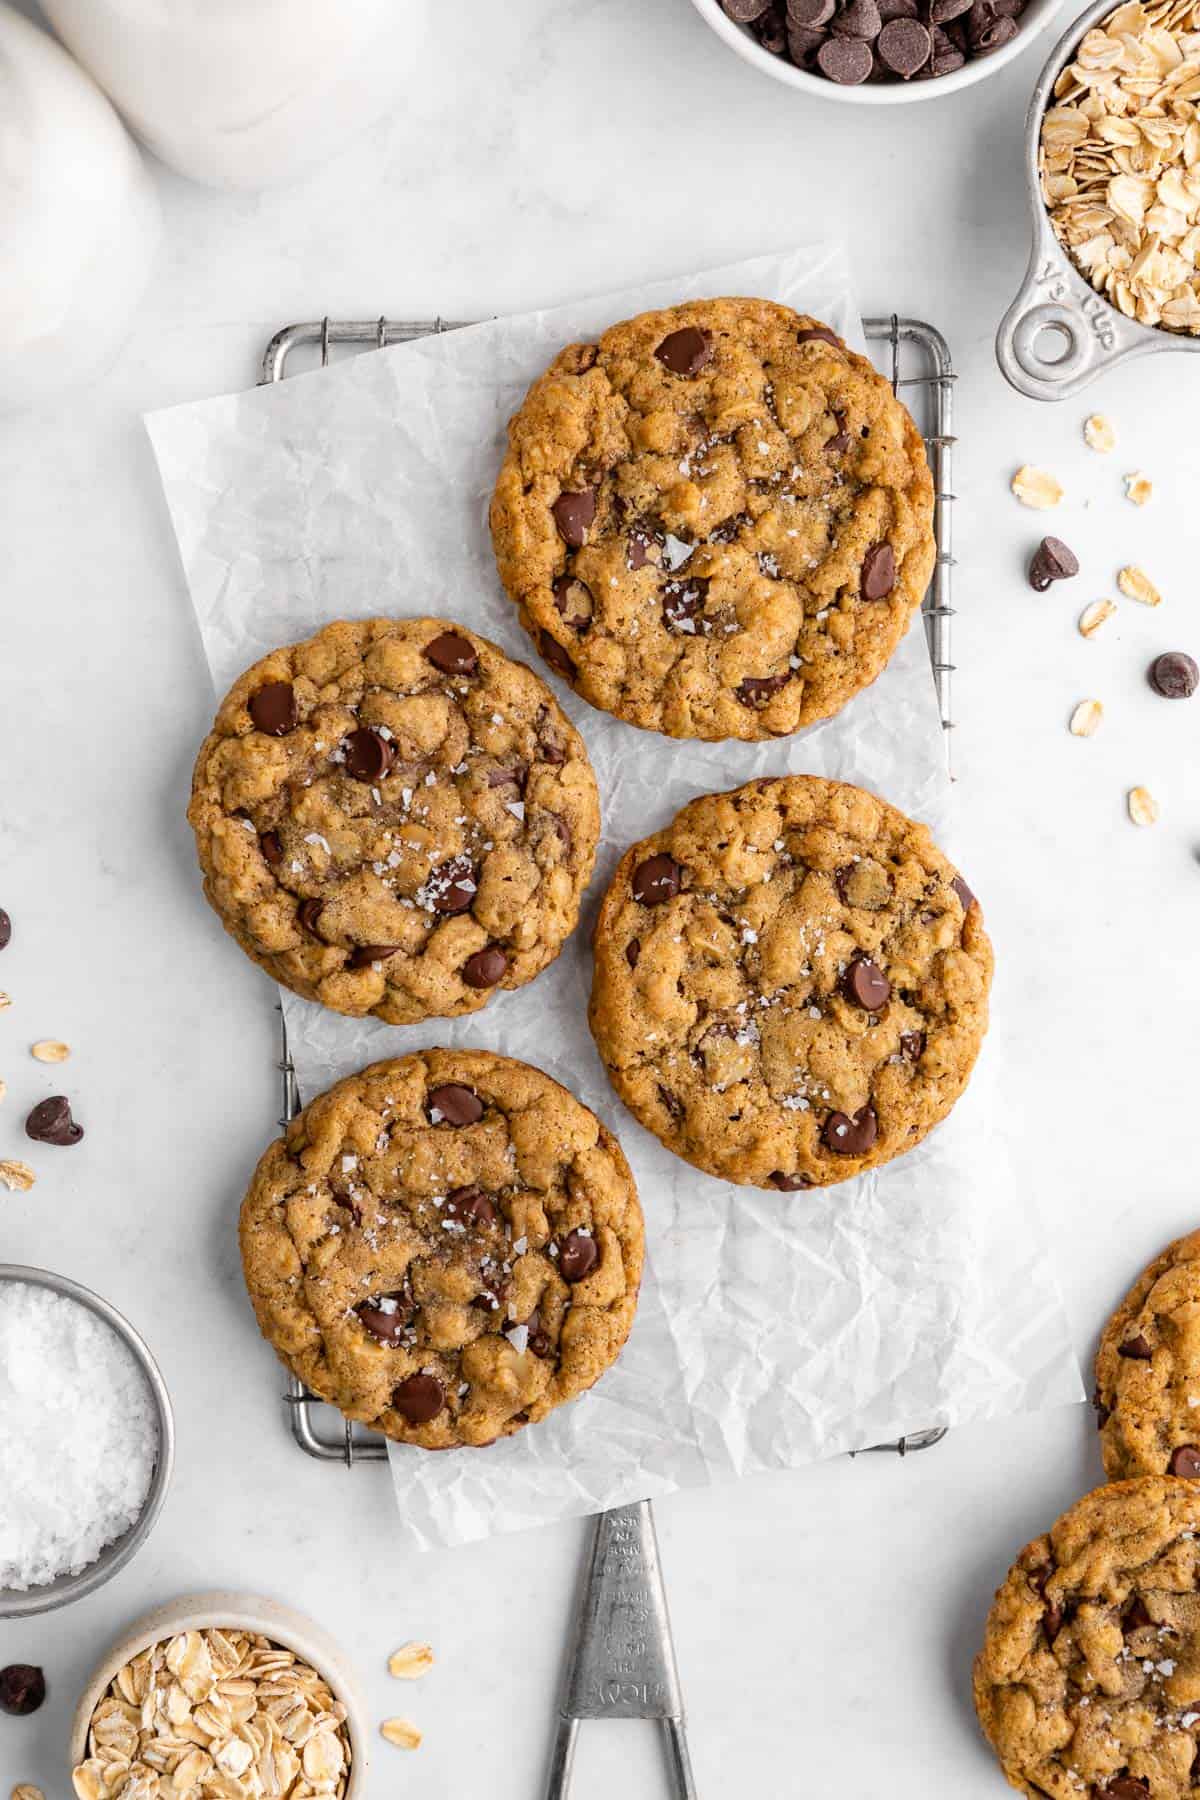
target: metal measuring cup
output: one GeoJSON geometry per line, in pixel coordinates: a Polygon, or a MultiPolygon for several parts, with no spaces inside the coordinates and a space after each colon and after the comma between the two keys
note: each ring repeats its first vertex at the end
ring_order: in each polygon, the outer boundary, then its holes
{"type": "Polygon", "coordinates": [[[1106,371],[1129,359],[1163,351],[1200,352],[1200,339],[1132,321],[1092,287],[1054,235],[1041,190],[1038,165],[1040,130],[1044,113],[1054,102],[1053,87],[1087,32],[1111,16],[1120,0],[1097,0],[1068,27],[1053,49],[1033,93],[1026,120],[1025,159],[1027,190],[1032,218],[1033,243],[1025,279],[997,332],[996,355],[1001,371],[1012,386],[1027,397],[1053,401],[1073,396],[1106,371]]]}

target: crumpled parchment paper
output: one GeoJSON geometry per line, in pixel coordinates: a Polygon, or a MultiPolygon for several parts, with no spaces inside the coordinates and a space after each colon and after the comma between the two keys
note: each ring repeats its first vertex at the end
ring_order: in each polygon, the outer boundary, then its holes
{"type": "MultiPolygon", "coordinates": [[[[632,1120],[610,1089],[586,1028],[590,923],[609,874],[627,843],[660,827],[694,794],[793,769],[856,781],[929,823],[952,854],[953,824],[941,729],[923,630],[916,624],[879,680],[832,721],[794,739],[761,745],[676,743],[608,718],[549,679],[586,740],[600,785],[605,831],[581,926],[557,962],[534,982],[467,1019],[400,1028],[344,1018],[283,995],[290,1042],[305,1097],[366,1062],[438,1042],[490,1048],[541,1065],[614,1127],[631,1159],[646,1212],[649,1264],[635,1328],[622,1358],[593,1391],[504,1443],[434,1456],[390,1446],[402,1536],[420,1548],[465,1542],[696,1485],[800,1465],[912,1431],[1081,1399],[1080,1379],[1060,1298],[1007,1160],[986,1046],[970,1088],[949,1120],[918,1148],[874,1174],[826,1190],[784,1196],[720,1183],[674,1158],[632,1120]]],[[[154,414],[147,421],[217,693],[259,656],[338,617],[430,613],[462,620],[526,661],[538,662],[496,577],[485,518],[509,417],[531,381],[563,343],[678,297],[759,294],[816,314],[865,349],[842,249],[820,245],[365,354],[273,386],[154,414]]]]}

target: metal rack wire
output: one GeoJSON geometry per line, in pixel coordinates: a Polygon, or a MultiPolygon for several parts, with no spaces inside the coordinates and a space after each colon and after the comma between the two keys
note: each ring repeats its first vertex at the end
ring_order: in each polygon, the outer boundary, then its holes
{"type": "MultiPolygon", "coordinates": [[[[952,769],[952,640],[953,502],[952,482],[954,373],[947,343],[941,333],[924,321],[893,315],[863,321],[868,342],[882,350],[893,391],[904,398],[924,437],[935,489],[934,530],[937,548],[935,567],[922,612],[947,749],[947,766],[952,769]]],[[[262,358],[260,382],[275,383],[316,362],[326,367],[335,351],[358,353],[456,329],[468,322],[441,319],[394,321],[383,316],[371,321],[335,321],[328,318],[286,326],[271,339],[262,358]]],[[[386,1442],[376,1434],[367,1432],[312,1396],[299,1381],[290,1378],[284,1400],[292,1434],[300,1449],[315,1459],[349,1466],[387,1460],[386,1442]]],[[[281,1084],[281,1127],[298,1114],[301,1104],[281,1007],[278,1066],[281,1084]]],[[[946,1427],[932,1427],[865,1450],[901,1455],[931,1447],[946,1435],[946,1427]]]]}

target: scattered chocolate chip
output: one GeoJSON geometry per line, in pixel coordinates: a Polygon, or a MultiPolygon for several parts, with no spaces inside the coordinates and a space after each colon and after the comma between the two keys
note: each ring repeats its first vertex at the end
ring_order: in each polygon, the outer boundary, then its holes
{"type": "Polygon", "coordinates": [[[84,1135],[84,1128],[73,1119],[69,1100],[65,1096],[58,1095],[47,1098],[35,1105],[26,1119],[25,1128],[27,1136],[32,1140],[54,1146],[67,1147],[77,1144],[84,1135]]]}
{"type": "Polygon", "coordinates": [[[775,3],[750,25],[750,30],[759,42],[769,53],[777,55],[782,53],[787,44],[787,30],[785,16],[775,3]]]}
{"type": "Polygon", "coordinates": [[[570,575],[564,574],[553,583],[552,591],[556,608],[566,624],[577,631],[585,631],[591,624],[594,607],[592,593],[585,583],[570,575]]]}
{"type": "Polygon", "coordinates": [[[804,327],[796,333],[796,342],[802,344],[812,341],[819,341],[827,343],[839,349],[844,347],[842,341],[830,328],[823,326],[804,327]]]}
{"type": "Polygon", "coordinates": [[[878,55],[885,66],[903,79],[909,79],[925,66],[932,52],[932,38],[928,28],[917,19],[900,18],[891,21],[882,27],[878,41],[878,55]]]}
{"type": "Polygon", "coordinates": [[[428,1423],[441,1412],[445,1404],[444,1390],[439,1380],[431,1374],[423,1372],[408,1377],[394,1389],[391,1404],[412,1426],[428,1423]]]}
{"type": "Polygon", "coordinates": [[[659,905],[675,897],[680,891],[683,869],[666,851],[651,856],[636,867],[632,880],[632,895],[638,903],[648,906],[659,905]]]}
{"type": "Polygon", "coordinates": [[[4,910],[0,908],[0,950],[7,947],[11,940],[12,934],[12,923],[9,914],[4,910]]]}
{"type": "Polygon", "coordinates": [[[441,865],[432,873],[426,885],[426,891],[434,911],[447,915],[455,915],[469,910],[478,890],[474,867],[468,855],[460,855],[441,865]]]}
{"type": "Polygon", "coordinates": [[[967,59],[964,49],[954,42],[943,27],[934,26],[932,32],[933,47],[930,61],[920,73],[920,78],[937,78],[954,72],[964,66],[967,59]]]}
{"type": "Polygon", "coordinates": [[[971,48],[978,54],[989,54],[1011,41],[1018,35],[1019,27],[1015,18],[1005,15],[995,17],[983,27],[970,33],[971,48]]]}
{"type": "Polygon", "coordinates": [[[886,1004],[891,992],[889,980],[870,958],[861,953],[855,955],[847,966],[842,979],[842,991],[846,998],[869,1013],[877,1012],[886,1004]]]}
{"type": "Polygon", "coordinates": [[[1174,1476],[1191,1480],[1200,1479],[1200,1447],[1186,1444],[1177,1447],[1172,1453],[1168,1466],[1168,1472],[1174,1476]]]}
{"type": "Polygon", "coordinates": [[[439,1085],[428,1092],[428,1110],[432,1123],[445,1123],[454,1127],[462,1127],[476,1123],[482,1118],[484,1110],[483,1104],[474,1091],[465,1085],[451,1083],[439,1085]]]}
{"type": "Polygon", "coordinates": [[[929,11],[930,24],[943,26],[967,13],[970,9],[973,0],[931,0],[929,11]]]}
{"type": "Polygon", "coordinates": [[[880,35],[881,21],[876,0],[844,0],[831,25],[832,32],[839,35],[872,42],[880,35]]]}
{"type": "Polygon", "coordinates": [[[467,985],[478,990],[488,989],[500,982],[509,967],[507,953],[497,945],[489,945],[471,955],[463,965],[462,978],[467,985]]]}
{"type": "Polygon", "coordinates": [[[787,16],[790,23],[801,27],[818,28],[828,24],[834,16],[836,9],[835,0],[787,0],[787,16]]]}
{"type": "Polygon", "coordinates": [[[402,947],[398,945],[376,944],[357,946],[351,953],[347,963],[350,969],[361,969],[386,960],[398,953],[402,947]]]}
{"type": "Polygon", "coordinates": [[[385,777],[394,759],[394,750],[391,742],[374,729],[361,727],[348,734],[343,743],[345,771],[354,779],[364,783],[374,783],[385,777]]]}
{"type": "Polygon", "coordinates": [[[0,1669],[0,1710],[15,1716],[27,1716],[40,1708],[46,1696],[46,1685],[43,1669],[33,1665],[13,1664],[0,1669]]]}
{"type": "Polygon", "coordinates": [[[628,965],[632,969],[636,969],[640,956],[641,948],[640,939],[632,938],[625,948],[625,954],[628,965]]]}
{"type": "Polygon", "coordinates": [[[1028,571],[1028,583],[1037,592],[1045,592],[1054,581],[1072,578],[1079,573],[1079,563],[1077,557],[1062,540],[1052,536],[1042,538],[1030,561],[1028,571]]]}
{"type": "Polygon", "coordinates": [[[766,705],[791,679],[790,673],[786,672],[777,675],[762,677],[747,677],[740,682],[736,690],[736,696],[740,703],[748,707],[760,707],[766,705]]]}
{"type": "Polygon", "coordinates": [[[538,639],[539,647],[542,655],[548,664],[567,680],[573,682],[577,674],[577,666],[564,647],[545,630],[540,630],[538,639]]]}
{"type": "Polygon", "coordinates": [[[489,1196],[476,1186],[464,1186],[454,1190],[447,1196],[441,1215],[443,1219],[457,1220],[476,1229],[486,1229],[496,1225],[499,1218],[498,1210],[489,1196]]]}
{"type": "Polygon", "coordinates": [[[690,629],[693,633],[696,628],[693,622],[703,610],[706,600],[709,583],[707,579],[692,578],[666,580],[662,587],[662,606],[664,621],[669,628],[679,631],[690,629]]]}
{"type": "Polygon", "coordinates": [[[393,1346],[400,1343],[412,1320],[413,1315],[410,1296],[404,1290],[359,1303],[354,1310],[365,1329],[381,1342],[393,1346]],[[384,1301],[395,1303],[389,1307],[384,1305],[384,1301]]]}
{"type": "Polygon", "coordinates": [[[596,507],[596,496],[594,490],[589,489],[575,492],[563,492],[553,504],[551,511],[560,534],[566,544],[573,548],[580,548],[586,543],[587,532],[595,517],[596,507]]]}
{"type": "Polygon", "coordinates": [[[315,939],[318,935],[317,928],[320,917],[323,911],[323,902],[316,898],[307,898],[300,903],[297,910],[297,919],[302,930],[315,939]]]}
{"type": "Polygon", "coordinates": [[[1152,1357],[1152,1349],[1150,1344],[1143,1334],[1138,1334],[1133,1337],[1122,1342],[1118,1347],[1118,1355],[1131,1360],[1142,1360],[1149,1361],[1152,1357]]]}
{"type": "Polygon", "coordinates": [[[433,639],[425,648],[425,656],[437,668],[448,675],[469,676],[476,671],[478,664],[478,654],[473,645],[468,639],[454,632],[446,632],[433,639]]]}
{"type": "Polygon", "coordinates": [[[811,1181],[806,1175],[799,1173],[786,1173],[782,1171],[775,1171],[768,1176],[768,1185],[782,1192],[793,1192],[812,1187],[811,1181]]]}
{"type": "Polygon", "coordinates": [[[881,600],[891,593],[895,585],[896,572],[894,552],[890,544],[883,541],[871,547],[865,555],[861,571],[860,592],[863,599],[872,602],[881,600]]]}
{"type": "Polygon", "coordinates": [[[248,708],[254,726],[264,734],[278,737],[288,734],[298,722],[293,686],[286,682],[269,682],[262,687],[249,699],[248,708]]]}
{"type": "Polygon", "coordinates": [[[771,0],[721,0],[723,11],[735,22],[741,24],[749,24],[761,16],[771,4],[771,0]]]}
{"type": "Polygon", "coordinates": [[[685,326],[671,333],[659,343],[654,353],[656,358],[670,373],[687,378],[694,377],[712,358],[712,338],[708,331],[692,326],[685,326]]]}
{"type": "Polygon", "coordinates": [[[867,79],[873,69],[873,57],[869,43],[861,39],[850,37],[834,37],[827,40],[819,49],[816,60],[822,74],[839,85],[858,85],[867,79]]]}
{"type": "Polygon", "coordinates": [[[852,1116],[835,1110],[826,1120],[822,1130],[822,1142],[827,1149],[836,1154],[851,1156],[863,1155],[875,1144],[878,1134],[877,1116],[872,1105],[868,1102],[852,1116]]]}
{"type": "Polygon", "coordinates": [[[585,1278],[595,1267],[599,1260],[599,1248],[594,1238],[583,1230],[575,1229],[568,1233],[559,1246],[558,1268],[563,1280],[573,1284],[585,1278]]]}
{"type": "MultiPolygon", "coordinates": [[[[881,20],[884,25],[896,19],[920,17],[920,8],[916,0],[878,0],[881,20]]],[[[960,0],[964,6],[970,5],[970,0],[960,0]]]]}
{"type": "Polygon", "coordinates": [[[1158,656],[1151,665],[1148,674],[1150,684],[1159,695],[1166,698],[1179,698],[1190,697],[1200,684],[1200,669],[1192,657],[1182,652],[1167,652],[1158,656]]]}
{"type": "Polygon", "coordinates": [[[262,834],[259,840],[261,853],[268,864],[273,867],[278,865],[282,861],[283,849],[280,837],[275,831],[267,831],[262,834]]]}
{"type": "Polygon", "coordinates": [[[922,1031],[917,1031],[902,1034],[899,1041],[901,1054],[905,1060],[911,1063],[917,1063],[923,1055],[926,1043],[926,1034],[922,1031]]]}
{"type": "Polygon", "coordinates": [[[970,907],[976,903],[976,898],[966,882],[959,873],[952,878],[951,886],[959,898],[964,910],[969,911],[970,907]]]}
{"type": "Polygon", "coordinates": [[[1151,1626],[1153,1621],[1149,1612],[1140,1596],[1135,1596],[1126,1607],[1122,1615],[1122,1626],[1127,1633],[1151,1626]]]}

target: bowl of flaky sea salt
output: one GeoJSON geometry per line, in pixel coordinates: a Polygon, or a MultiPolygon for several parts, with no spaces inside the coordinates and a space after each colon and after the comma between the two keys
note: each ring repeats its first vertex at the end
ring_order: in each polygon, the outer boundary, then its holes
{"type": "Polygon", "coordinates": [[[162,1506],[170,1480],[174,1437],[171,1405],[164,1381],[145,1343],[122,1315],[95,1294],[68,1279],[40,1269],[0,1264],[0,1603],[0,1617],[22,1616],[57,1608],[95,1590],[119,1571],[148,1538],[162,1506]]]}

